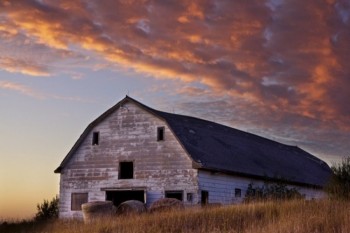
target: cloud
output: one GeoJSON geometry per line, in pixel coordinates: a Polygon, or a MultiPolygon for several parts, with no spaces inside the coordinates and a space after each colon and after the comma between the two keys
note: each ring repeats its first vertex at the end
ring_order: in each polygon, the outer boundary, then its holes
{"type": "Polygon", "coordinates": [[[18,92],[24,95],[32,97],[39,99],[43,99],[46,97],[41,93],[36,91],[28,87],[18,83],[7,81],[0,81],[0,89],[10,90],[13,91],[18,92]]]}
{"type": "MultiPolygon", "coordinates": [[[[350,108],[347,102],[350,98],[350,68],[348,64],[350,60],[350,2],[346,0],[312,0],[306,1],[276,0],[256,0],[246,1],[236,0],[150,1],[146,0],[134,1],[115,0],[95,1],[51,1],[19,0],[0,2],[0,13],[4,26],[0,27],[1,38],[13,38],[24,37],[18,43],[24,47],[44,46],[46,51],[55,51],[85,62],[83,56],[74,57],[77,51],[105,59],[110,64],[127,67],[156,78],[179,80],[187,85],[178,94],[199,98],[198,92],[209,98],[215,96],[224,95],[229,106],[236,109],[238,105],[237,115],[241,120],[248,119],[255,122],[254,117],[265,116],[265,120],[273,119],[278,121],[273,127],[279,124],[288,124],[287,120],[298,126],[317,122],[328,129],[334,128],[339,132],[350,133],[350,108]]],[[[32,68],[32,74],[47,74],[51,71],[42,62],[14,59],[10,52],[1,68],[9,71],[28,72],[32,68]]],[[[57,57],[49,63],[54,66],[57,60],[66,60],[66,56],[57,57]]],[[[228,107],[225,105],[215,105],[219,109],[228,107]]]]}
{"type": "MultiPolygon", "coordinates": [[[[0,13],[0,69],[10,72],[33,76],[52,76],[56,74],[69,71],[73,73],[72,69],[79,67],[90,67],[92,61],[89,61],[89,55],[91,58],[91,52],[80,50],[73,46],[70,48],[59,48],[59,46],[54,47],[29,33],[15,21],[8,17],[8,13],[0,13]]],[[[4,6],[13,6],[9,3],[4,6]]],[[[25,22],[26,24],[30,24],[30,22],[25,22]]],[[[0,12],[4,9],[1,7],[0,12]]],[[[0,3],[0,8],[3,3],[0,3]]]]}
{"type": "Polygon", "coordinates": [[[50,76],[50,74],[45,66],[42,66],[31,61],[10,58],[8,57],[1,57],[0,55],[0,68],[9,72],[18,72],[26,75],[35,76],[50,76]]]}

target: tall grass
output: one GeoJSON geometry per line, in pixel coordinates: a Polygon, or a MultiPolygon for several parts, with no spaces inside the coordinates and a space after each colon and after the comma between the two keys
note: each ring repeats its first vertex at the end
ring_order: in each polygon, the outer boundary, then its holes
{"type": "Polygon", "coordinates": [[[11,229],[8,224],[6,229],[1,225],[0,232],[39,232],[66,233],[70,232],[85,233],[105,233],[124,232],[128,233],[149,232],[236,232],[258,233],[260,232],[269,233],[287,233],[291,232],[296,233],[302,232],[309,233],[315,232],[336,233],[341,233],[350,232],[350,202],[331,200],[310,201],[298,200],[281,202],[266,202],[245,204],[211,208],[191,208],[184,210],[173,211],[125,217],[118,217],[98,220],[93,223],[88,224],[75,220],[58,220],[41,224],[23,225],[17,224],[15,229],[11,229]]]}

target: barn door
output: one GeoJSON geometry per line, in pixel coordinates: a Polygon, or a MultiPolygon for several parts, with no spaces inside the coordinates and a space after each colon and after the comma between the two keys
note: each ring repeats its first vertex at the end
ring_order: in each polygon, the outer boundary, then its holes
{"type": "Polygon", "coordinates": [[[112,201],[113,203],[116,207],[120,204],[125,201],[132,200],[137,200],[142,202],[145,203],[146,198],[144,190],[122,190],[118,191],[112,190],[114,191],[106,191],[106,200],[112,201]]]}
{"type": "Polygon", "coordinates": [[[202,190],[201,193],[201,204],[204,205],[208,204],[209,203],[208,199],[209,201],[209,192],[207,191],[202,190]]]}

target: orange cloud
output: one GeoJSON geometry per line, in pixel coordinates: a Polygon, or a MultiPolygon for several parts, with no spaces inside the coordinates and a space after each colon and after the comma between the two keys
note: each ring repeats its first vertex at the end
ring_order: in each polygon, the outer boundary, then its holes
{"type": "MultiPolygon", "coordinates": [[[[350,111],[344,100],[350,98],[350,93],[346,87],[350,85],[348,78],[350,74],[349,60],[350,20],[350,5],[345,1],[338,0],[282,1],[271,0],[259,1],[204,1],[200,0],[164,2],[144,1],[73,1],[63,0],[58,2],[48,1],[21,0],[0,3],[2,15],[7,25],[14,25],[12,30],[5,26],[0,27],[0,31],[10,35],[24,34],[31,45],[41,44],[54,50],[70,51],[71,46],[76,47],[112,62],[158,78],[169,79],[178,79],[189,85],[199,82],[214,93],[223,93],[238,101],[247,101],[251,105],[256,105],[310,118],[321,118],[328,121],[334,121],[342,125],[347,125],[350,111]]],[[[50,73],[42,67],[21,62],[16,66],[13,61],[1,64],[2,69],[36,75],[46,75],[50,73]]]]}
{"type": "Polygon", "coordinates": [[[2,69],[12,73],[17,72],[27,75],[34,76],[50,76],[50,74],[47,69],[43,66],[41,66],[32,62],[23,60],[17,60],[12,58],[6,57],[1,57],[0,55],[0,69],[2,69]]]}
{"type": "MultiPolygon", "coordinates": [[[[3,34],[2,37],[12,37],[18,34],[18,30],[10,26],[5,24],[0,24],[0,33],[3,34]]],[[[0,21],[2,23],[4,22],[2,22],[0,21]]]]}

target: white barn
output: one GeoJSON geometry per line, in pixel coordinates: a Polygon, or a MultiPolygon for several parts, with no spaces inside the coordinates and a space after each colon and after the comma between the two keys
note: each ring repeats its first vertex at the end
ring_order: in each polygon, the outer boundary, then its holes
{"type": "Polygon", "coordinates": [[[127,96],[99,117],[88,126],[69,152],[55,172],[60,174],[59,213],[61,218],[82,217],[81,204],[90,201],[112,200],[115,205],[127,200],[134,199],[142,201],[148,205],[161,197],[172,197],[180,199],[186,204],[211,203],[229,204],[242,202],[249,183],[262,185],[266,178],[273,179],[280,178],[286,179],[291,187],[295,187],[308,199],[321,197],[325,195],[321,188],[327,183],[332,171],[325,162],[297,147],[286,145],[255,135],[212,122],[192,117],[162,112],[148,107],[127,96]]]}

